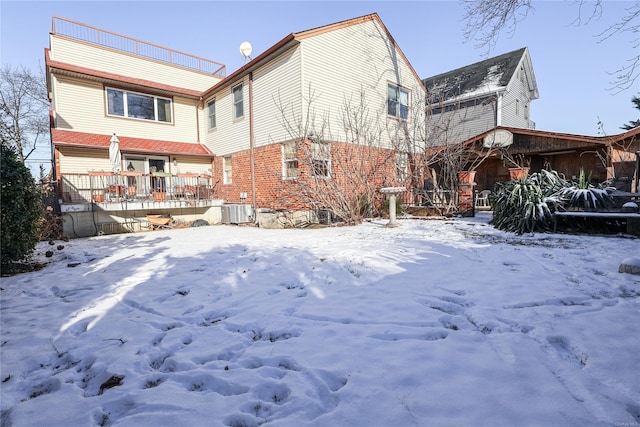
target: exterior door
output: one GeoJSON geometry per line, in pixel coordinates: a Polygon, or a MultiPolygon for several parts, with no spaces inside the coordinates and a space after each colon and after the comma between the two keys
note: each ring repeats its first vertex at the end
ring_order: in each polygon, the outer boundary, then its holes
{"type": "MultiPolygon", "coordinates": [[[[168,160],[164,158],[149,158],[148,161],[149,171],[152,176],[154,172],[165,172],[165,166],[168,160]]],[[[152,191],[166,192],[166,186],[165,177],[152,177],[152,191]]]]}

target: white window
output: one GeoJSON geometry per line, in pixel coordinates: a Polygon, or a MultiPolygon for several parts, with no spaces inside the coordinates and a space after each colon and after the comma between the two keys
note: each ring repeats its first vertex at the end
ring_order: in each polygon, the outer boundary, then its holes
{"type": "Polygon", "coordinates": [[[208,129],[212,129],[216,128],[216,109],[215,100],[211,100],[207,105],[208,119],[208,129]]]}
{"type": "Polygon", "coordinates": [[[388,115],[401,120],[408,120],[409,102],[409,91],[394,84],[388,84],[387,105],[387,109],[388,115]]]}
{"type": "Polygon", "coordinates": [[[516,100],[515,107],[515,114],[518,115],[519,115],[520,105],[520,101],[518,100],[516,100]]]}
{"type": "Polygon", "coordinates": [[[243,99],[243,85],[241,84],[232,89],[233,101],[233,118],[236,119],[242,118],[244,116],[243,99]]]}
{"type": "Polygon", "coordinates": [[[297,149],[298,147],[296,141],[292,141],[283,143],[283,177],[286,179],[292,179],[298,177],[298,164],[297,149]]]}
{"type": "Polygon", "coordinates": [[[231,184],[232,182],[232,160],[231,156],[227,156],[223,158],[223,183],[226,184],[231,184]]]}
{"type": "Polygon", "coordinates": [[[529,105],[527,102],[524,107],[524,114],[525,120],[529,120],[530,118],[530,114],[529,105]]]}
{"type": "Polygon", "coordinates": [[[106,88],[107,111],[107,115],[171,123],[172,119],[172,112],[171,99],[110,88],[106,88]]]}
{"type": "Polygon", "coordinates": [[[313,176],[318,177],[330,177],[330,155],[329,144],[320,142],[312,142],[311,150],[312,156],[312,170],[313,176]]]}
{"type": "Polygon", "coordinates": [[[407,180],[408,176],[408,153],[404,152],[398,152],[396,159],[396,164],[398,179],[403,182],[407,180]]]}

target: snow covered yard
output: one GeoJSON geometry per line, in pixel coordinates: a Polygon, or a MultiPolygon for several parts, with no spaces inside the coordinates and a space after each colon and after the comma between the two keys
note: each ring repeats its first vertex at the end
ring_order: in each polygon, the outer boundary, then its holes
{"type": "MultiPolygon", "coordinates": [[[[247,227],[217,226],[72,240],[53,256],[54,262],[40,271],[1,279],[1,426],[581,426],[637,426],[640,422],[640,276],[617,272],[622,259],[640,252],[640,238],[551,235],[516,236],[487,226],[487,214],[474,218],[443,221],[402,220],[400,228],[384,228],[385,220],[352,227],[298,230],[267,230],[247,227]]],[[[38,252],[51,249],[45,242],[38,252]]]]}

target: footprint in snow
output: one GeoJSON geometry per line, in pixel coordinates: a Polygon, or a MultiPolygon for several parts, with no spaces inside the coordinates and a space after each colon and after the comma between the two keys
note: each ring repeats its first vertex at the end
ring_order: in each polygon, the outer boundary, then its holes
{"type": "Polygon", "coordinates": [[[561,359],[566,360],[583,368],[586,366],[589,356],[570,344],[569,339],[563,336],[548,336],[547,341],[560,357],[561,359]]]}

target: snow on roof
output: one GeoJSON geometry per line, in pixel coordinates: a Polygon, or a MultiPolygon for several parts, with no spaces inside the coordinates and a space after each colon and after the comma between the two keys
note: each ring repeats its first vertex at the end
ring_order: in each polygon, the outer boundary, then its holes
{"type": "Polygon", "coordinates": [[[516,71],[522,57],[525,53],[526,48],[520,49],[434,76],[423,79],[423,83],[429,92],[446,100],[477,97],[484,94],[493,93],[506,88],[516,71]]]}

